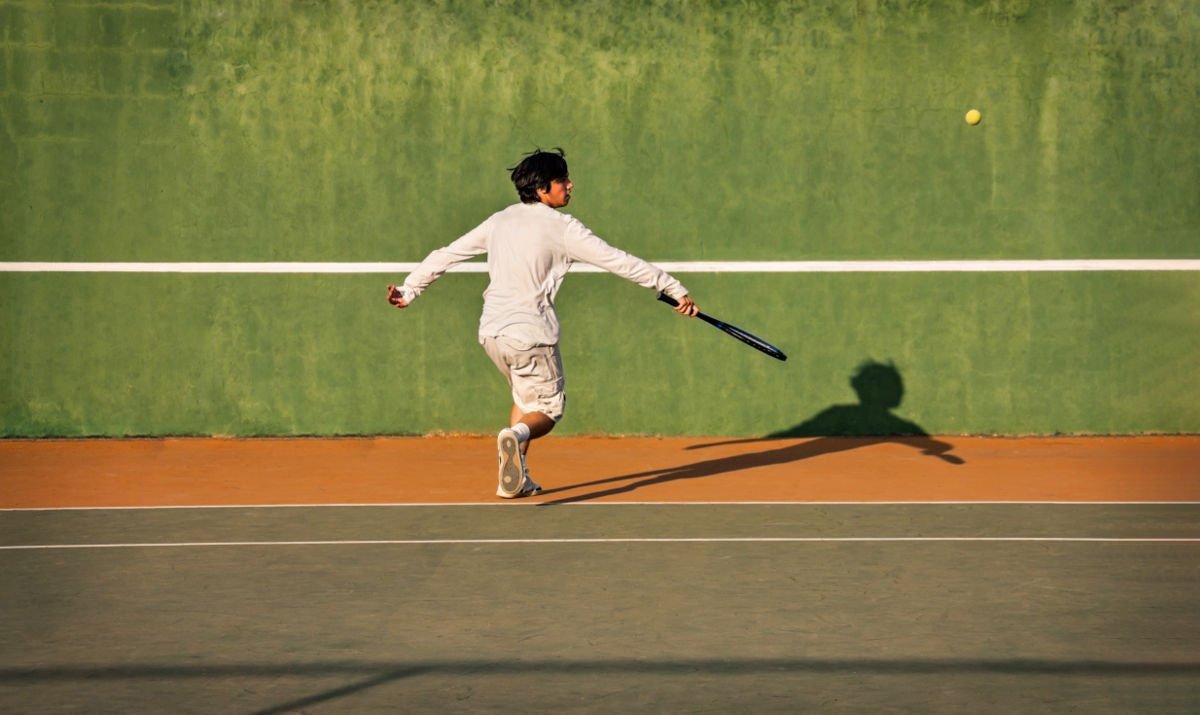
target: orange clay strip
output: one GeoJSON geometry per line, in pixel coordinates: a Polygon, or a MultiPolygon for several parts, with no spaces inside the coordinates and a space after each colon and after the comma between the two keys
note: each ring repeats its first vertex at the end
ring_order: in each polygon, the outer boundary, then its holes
{"type": "MultiPolygon", "coordinates": [[[[685,438],[581,438],[552,436],[534,443],[529,468],[548,493],[523,502],[726,502],[1153,501],[1200,501],[1200,437],[1044,438],[1029,439],[956,437],[897,440],[815,438],[764,441],[685,438]]],[[[273,439],[0,440],[0,508],[324,504],[349,503],[496,503],[494,437],[432,437],[428,438],[273,439]]]]}

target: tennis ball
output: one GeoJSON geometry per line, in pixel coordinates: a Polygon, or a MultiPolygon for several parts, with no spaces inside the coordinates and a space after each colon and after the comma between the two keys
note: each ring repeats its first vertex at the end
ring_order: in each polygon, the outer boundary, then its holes
{"type": "Polygon", "coordinates": [[[975,109],[970,109],[965,116],[965,120],[968,124],[973,126],[979,124],[982,117],[980,112],[975,109]]]}

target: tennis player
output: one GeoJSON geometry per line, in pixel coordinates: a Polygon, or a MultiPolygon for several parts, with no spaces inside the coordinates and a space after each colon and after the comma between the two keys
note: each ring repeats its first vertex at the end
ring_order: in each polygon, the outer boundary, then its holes
{"type": "Polygon", "coordinates": [[[530,478],[525,461],[531,441],[549,433],[563,417],[565,405],[564,379],[559,344],[560,329],[553,301],[570,266],[577,261],[597,266],[646,288],[661,291],[679,301],[675,312],[692,317],[699,311],[680,282],[657,267],[606,243],[575,218],[558,210],[568,205],[573,188],[563,150],[551,152],[535,150],[509,171],[521,201],[498,212],[455,241],[430,253],[400,286],[388,285],[388,302],[398,308],[406,308],[451,266],[486,253],[490,282],[483,294],[484,301],[478,336],[484,350],[510,384],[513,402],[508,426],[497,435],[499,462],[497,495],[504,499],[538,494],[542,488],[530,478]]]}

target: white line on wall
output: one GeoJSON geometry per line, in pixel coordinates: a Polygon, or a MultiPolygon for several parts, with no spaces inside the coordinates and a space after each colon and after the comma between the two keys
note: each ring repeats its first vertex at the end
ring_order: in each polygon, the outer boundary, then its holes
{"type": "MultiPolygon", "coordinates": [[[[1069,260],[914,260],[850,261],[656,261],[656,265],[669,273],[866,273],[995,272],[1101,272],[1124,271],[1200,271],[1200,259],[1073,259],[1069,260]]],[[[219,274],[404,274],[412,271],[419,264],[410,262],[0,262],[0,272],[11,273],[178,273],[219,274]]],[[[487,265],[482,262],[468,262],[452,267],[449,272],[468,273],[486,273],[487,265]]],[[[587,273],[604,271],[586,264],[576,264],[571,271],[587,273]]]]}

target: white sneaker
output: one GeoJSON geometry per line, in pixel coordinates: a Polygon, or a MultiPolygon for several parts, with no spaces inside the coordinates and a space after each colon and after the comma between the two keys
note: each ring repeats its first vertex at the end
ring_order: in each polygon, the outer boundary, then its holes
{"type": "Polygon", "coordinates": [[[520,496],[527,496],[539,494],[542,492],[542,487],[532,480],[527,469],[525,469],[523,473],[524,480],[522,490],[520,496]]]}
{"type": "Polygon", "coordinates": [[[542,493],[542,487],[531,479],[527,470],[523,472],[524,478],[521,489],[517,494],[507,494],[500,488],[497,489],[497,496],[508,499],[524,497],[536,495],[542,493]]]}
{"type": "Polygon", "coordinates": [[[499,457],[498,480],[497,496],[504,498],[513,498],[524,495],[523,490],[526,477],[526,470],[523,455],[520,450],[520,443],[515,433],[510,428],[504,428],[497,435],[497,446],[499,457]]]}

